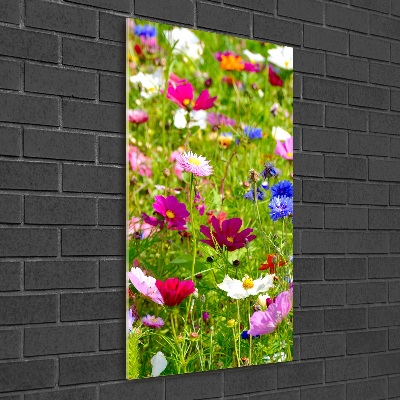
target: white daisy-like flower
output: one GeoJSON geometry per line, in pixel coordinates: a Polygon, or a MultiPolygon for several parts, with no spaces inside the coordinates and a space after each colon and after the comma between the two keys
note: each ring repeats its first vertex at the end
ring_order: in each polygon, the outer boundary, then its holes
{"type": "Polygon", "coordinates": [[[134,84],[140,85],[141,89],[141,96],[146,99],[151,97],[159,93],[163,85],[163,75],[161,69],[157,69],[154,73],[150,74],[145,74],[141,72],[131,77],[130,76],[130,81],[134,84]]]}
{"type": "Polygon", "coordinates": [[[188,57],[194,60],[198,59],[203,55],[204,44],[200,40],[193,32],[186,28],[179,28],[175,27],[170,31],[166,31],[165,34],[166,38],[172,47],[176,43],[173,53],[177,53],[182,52],[188,57]]]}
{"type": "Polygon", "coordinates": [[[265,57],[260,54],[256,53],[253,53],[246,49],[243,52],[244,55],[248,58],[251,63],[262,63],[265,61],[265,57]]]}
{"type": "Polygon", "coordinates": [[[192,173],[197,176],[210,176],[213,172],[213,167],[209,165],[209,161],[204,157],[200,156],[190,151],[189,152],[185,152],[176,156],[176,161],[178,166],[184,171],[192,173]]]}
{"type": "Polygon", "coordinates": [[[180,108],[176,112],[174,118],[174,126],[178,129],[190,128],[194,126],[199,126],[200,129],[204,130],[207,126],[207,112],[203,110],[194,111],[196,110],[190,111],[190,121],[188,125],[186,118],[188,112],[184,109],[180,108]]]}
{"type": "Polygon", "coordinates": [[[293,50],[291,47],[283,46],[277,46],[277,47],[268,51],[269,54],[268,61],[280,68],[287,70],[293,70],[293,50]]]}
{"type": "Polygon", "coordinates": [[[243,280],[233,279],[226,275],[222,283],[216,285],[220,288],[220,289],[226,291],[228,296],[234,299],[241,299],[246,298],[251,295],[256,295],[268,291],[273,285],[273,281],[274,275],[267,275],[254,280],[245,274],[243,280]]]}
{"type": "Polygon", "coordinates": [[[271,136],[277,141],[285,141],[291,137],[290,133],[284,130],[283,128],[279,127],[273,127],[271,132],[271,136]]]}
{"type": "Polygon", "coordinates": [[[151,358],[152,371],[151,376],[154,377],[158,377],[165,369],[168,363],[163,353],[159,351],[151,358]]]}

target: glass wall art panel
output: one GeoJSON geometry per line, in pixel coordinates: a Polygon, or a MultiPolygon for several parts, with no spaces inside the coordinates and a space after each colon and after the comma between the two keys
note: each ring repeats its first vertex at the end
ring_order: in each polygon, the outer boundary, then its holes
{"type": "Polygon", "coordinates": [[[132,379],[260,365],[293,360],[293,51],[290,47],[129,18],[127,22],[127,257],[127,308],[126,312],[127,378],[132,379]]]}

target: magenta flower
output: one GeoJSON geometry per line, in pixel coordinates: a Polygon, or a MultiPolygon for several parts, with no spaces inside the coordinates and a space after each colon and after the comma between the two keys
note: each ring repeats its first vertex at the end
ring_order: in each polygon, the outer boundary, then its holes
{"type": "Polygon", "coordinates": [[[209,164],[210,161],[207,161],[205,157],[200,156],[190,151],[189,152],[185,152],[176,156],[177,165],[183,170],[192,173],[197,176],[210,176],[213,172],[213,168],[209,164]]]}
{"type": "Polygon", "coordinates": [[[155,329],[161,328],[164,324],[164,322],[162,318],[149,315],[148,313],[146,316],[142,317],[142,319],[141,320],[144,325],[155,329]]]}
{"type": "Polygon", "coordinates": [[[248,332],[252,336],[267,334],[273,332],[282,321],[287,317],[289,313],[292,308],[293,300],[293,289],[288,290],[290,291],[281,292],[275,299],[273,303],[269,305],[266,311],[257,311],[251,316],[250,321],[250,328],[248,332]]]}
{"type": "Polygon", "coordinates": [[[293,160],[293,137],[289,138],[283,142],[277,141],[276,147],[275,150],[275,154],[276,154],[288,160],[293,160]]]}
{"type": "Polygon", "coordinates": [[[167,228],[173,230],[186,230],[186,218],[190,215],[186,208],[185,204],[178,201],[175,196],[167,196],[166,198],[160,195],[154,197],[155,201],[153,207],[156,212],[164,217],[167,224],[167,228]]]}
{"type": "Polygon", "coordinates": [[[132,170],[140,175],[148,177],[152,177],[152,172],[151,159],[143,154],[138,148],[134,146],[130,146],[129,149],[128,157],[130,164],[132,170]]]}
{"type": "Polygon", "coordinates": [[[142,110],[137,109],[133,110],[128,110],[128,116],[129,122],[140,124],[147,122],[149,118],[148,114],[144,111],[142,110]]]}
{"type": "Polygon", "coordinates": [[[163,229],[164,225],[164,221],[155,217],[152,217],[146,214],[147,213],[142,213],[142,218],[144,222],[152,227],[158,227],[161,229],[163,229]]]}
{"type": "Polygon", "coordinates": [[[192,84],[185,80],[183,80],[174,85],[170,81],[167,93],[167,98],[172,101],[180,107],[185,109],[192,110],[206,110],[213,107],[215,101],[217,97],[210,97],[208,90],[203,90],[195,101],[193,100],[194,96],[194,90],[192,84]]]}
{"type": "Polygon", "coordinates": [[[242,225],[242,220],[238,218],[227,219],[220,224],[217,218],[213,216],[211,219],[211,223],[214,231],[211,231],[209,227],[202,225],[200,227],[200,232],[208,238],[200,240],[201,242],[205,243],[214,248],[215,248],[215,241],[220,248],[226,247],[228,251],[233,251],[244,247],[248,243],[255,239],[257,235],[249,235],[254,230],[251,228],[247,228],[239,232],[242,225]]]}

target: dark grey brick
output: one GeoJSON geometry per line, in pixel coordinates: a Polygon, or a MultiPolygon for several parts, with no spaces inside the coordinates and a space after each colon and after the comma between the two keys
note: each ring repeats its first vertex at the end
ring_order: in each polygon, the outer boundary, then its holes
{"type": "Polygon", "coordinates": [[[369,312],[368,316],[369,320],[369,328],[379,327],[392,326],[399,325],[400,315],[400,305],[379,305],[377,306],[372,306],[369,308],[369,312]]]}
{"type": "Polygon", "coordinates": [[[361,279],[365,279],[367,276],[367,258],[325,258],[325,279],[330,280],[342,280],[361,279]]]}
{"type": "Polygon", "coordinates": [[[280,15],[301,20],[323,24],[323,4],[317,1],[311,0],[307,0],[300,3],[294,0],[278,0],[278,15],[280,15]]]}
{"type": "Polygon", "coordinates": [[[388,298],[388,294],[387,283],[380,281],[368,281],[370,282],[365,282],[347,283],[347,304],[352,305],[363,304],[367,304],[386,303],[388,298]]]}
{"type": "Polygon", "coordinates": [[[278,388],[291,387],[323,383],[323,374],[322,367],[323,361],[311,361],[313,362],[295,363],[278,363],[278,388]]]}
{"type": "Polygon", "coordinates": [[[400,349],[400,327],[392,327],[394,328],[389,328],[389,349],[391,350],[396,349],[400,349]]]}
{"type": "Polygon", "coordinates": [[[67,192],[80,192],[111,193],[125,193],[125,169],[121,168],[101,166],[80,165],[70,164],[64,164],[63,169],[63,190],[67,192]]]}
{"type": "Polygon", "coordinates": [[[108,71],[119,72],[125,72],[125,47],[119,44],[105,43],[99,43],[77,39],[67,38],[63,38],[63,64],[108,71]]]}
{"type": "Polygon", "coordinates": [[[64,127],[91,130],[95,130],[111,132],[116,132],[125,133],[125,108],[119,105],[103,104],[98,104],[87,102],[64,100],[63,103],[63,121],[64,127]]]}
{"type": "Polygon", "coordinates": [[[21,213],[22,209],[22,196],[2,194],[0,197],[0,223],[14,223],[18,224],[22,222],[22,217],[21,213]]]}
{"type": "Polygon", "coordinates": [[[321,28],[316,26],[310,25],[304,25],[304,45],[305,47],[328,51],[343,54],[348,54],[348,45],[349,41],[348,37],[348,33],[336,30],[325,28],[321,28]]]}
{"type": "Polygon", "coordinates": [[[346,305],[346,284],[322,284],[318,283],[312,284],[307,284],[305,283],[301,285],[301,303],[302,307],[323,306],[346,305]]]}
{"type": "Polygon", "coordinates": [[[325,114],[326,126],[329,127],[347,129],[359,131],[366,131],[367,127],[367,112],[363,110],[352,108],[348,108],[336,106],[332,106],[328,105],[326,108],[326,116],[325,114]]]}
{"type": "Polygon", "coordinates": [[[369,357],[369,376],[373,376],[386,375],[391,374],[400,373],[400,353],[383,354],[373,355],[369,357]]]}
{"type": "Polygon", "coordinates": [[[101,163],[112,164],[125,164],[126,160],[126,138],[99,136],[99,160],[101,163]]]}
{"type": "Polygon", "coordinates": [[[322,332],[324,329],[324,310],[297,310],[294,314],[294,326],[293,324],[295,334],[312,333],[322,332]]]}
{"type": "Polygon", "coordinates": [[[349,104],[364,107],[383,109],[388,109],[390,102],[390,93],[388,89],[359,85],[349,85],[349,104]]]}
{"type": "Polygon", "coordinates": [[[347,354],[352,355],[357,354],[368,353],[381,352],[386,351],[388,343],[388,337],[387,330],[376,330],[378,331],[358,332],[353,332],[347,333],[346,342],[347,354]]]}
{"type": "Polygon", "coordinates": [[[347,153],[347,132],[339,130],[334,130],[318,129],[308,128],[304,127],[302,132],[303,146],[303,150],[307,151],[311,151],[331,153],[347,153]]]}
{"type": "Polygon", "coordinates": [[[400,281],[392,281],[390,282],[389,283],[389,302],[400,302],[400,281]]]}
{"type": "Polygon", "coordinates": [[[298,282],[301,281],[319,281],[323,280],[324,270],[324,263],[323,258],[317,257],[309,258],[299,257],[295,257],[295,261],[296,267],[294,270],[294,281],[298,282]]]}
{"type": "Polygon", "coordinates": [[[367,309],[363,307],[359,308],[341,308],[325,310],[325,331],[337,331],[344,330],[361,329],[367,327],[367,309]]]}
{"type": "Polygon", "coordinates": [[[293,166],[294,164],[294,174],[297,176],[322,177],[324,176],[324,159],[323,155],[314,154],[306,153],[298,153],[294,155],[293,166]]]}
{"type": "Polygon", "coordinates": [[[347,384],[346,395],[346,400],[358,400],[361,398],[367,400],[377,400],[386,398],[387,388],[387,379],[371,379],[357,382],[352,382],[347,384]]]}
{"type": "MultiPolygon", "coordinates": [[[[300,391],[296,390],[284,391],[279,390],[278,392],[257,394],[251,396],[251,400],[300,400],[300,391]]],[[[231,399],[247,399],[247,397],[234,397],[231,399]]]]}
{"type": "Polygon", "coordinates": [[[5,26],[0,26],[0,54],[9,56],[35,60],[46,61],[56,63],[58,62],[58,39],[57,35],[38,32],[27,31],[20,29],[12,28],[5,26]]]}
{"type": "Polygon", "coordinates": [[[17,24],[19,23],[20,15],[20,1],[18,0],[3,0],[0,4],[0,21],[5,22],[17,24]]]}
{"type": "Polygon", "coordinates": [[[294,71],[299,72],[303,72],[320,75],[323,75],[325,70],[325,58],[323,53],[319,52],[302,49],[294,48],[294,60],[293,58],[294,66],[294,71]]]}
{"type": "Polygon", "coordinates": [[[103,385],[100,386],[100,400],[117,400],[122,398],[128,400],[144,399],[146,396],[157,400],[165,398],[165,380],[161,378],[157,379],[146,379],[126,381],[103,385]]]}
{"type": "Polygon", "coordinates": [[[97,264],[93,261],[55,261],[29,261],[25,262],[25,290],[61,289],[84,288],[96,287],[97,264]]]}
{"type": "Polygon", "coordinates": [[[343,156],[335,156],[325,155],[325,177],[331,178],[352,179],[356,179],[367,180],[367,159],[359,157],[343,156]]]}
{"type": "Polygon", "coordinates": [[[388,257],[369,257],[369,270],[368,274],[369,278],[396,278],[400,277],[400,257],[392,256],[388,257]]]}
{"type": "Polygon", "coordinates": [[[400,230],[400,209],[396,209],[392,208],[393,209],[369,209],[369,229],[390,230],[388,229],[400,230]]]}
{"type": "Polygon", "coordinates": [[[390,109],[396,111],[400,111],[400,91],[396,90],[391,90],[390,109]]]}
{"type": "Polygon", "coordinates": [[[374,35],[381,36],[385,38],[389,38],[399,40],[400,38],[400,27],[399,20],[395,18],[392,18],[381,15],[375,14],[370,14],[370,33],[374,35]]]}
{"type": "Polygon", "coordinates": [[[25,223],[30,224],[45,224],[49,225],[56,224],[92,225],[96,224],[96,214],[95,205],[96,203],[94,198],[63,197],[37,196],[25,196],[25,223]]]}
{"type": "Polygon", "coordinates": [[[350,132],[349,135],[349,153],[353,154],[366,155],[385,156],[389,156],[390,143],[389,139],[391,139],[385,135],[361,134],[350,132]]]}
{"type": "Polygon", "coordinates": [[[389,238],[386,232],[382,233],[378,232],[347,232],[347,249],[348,253],[360,254],[373,253],[379,254],[382,253],[387,253],[389,248],[389,238]]]}
{"type": "Polygon", "coordinates": [[[400,137],[391,137],[390,140],[390,156],[394,158],[400,158],[400,137]]]}
{"type": "Polygon", "coordinates": [[[323,126],[323,105],[314,103],[303,102],[295,101],[294,104],[294,109],[293,120],[295,124],[309,125],[316,126],[323,126]]]}
{"type": "Polygon", "coordinates": [[[0,121],[18,123],[23,123],[58,126],[59,125],[58,118],[58,111],[59,101],[55,98],[48,98],[37,96],[25,95],[14,93],[0,93],[0,121]]]}
{"type": "Polygon", "coordinates": [[[61,321],[100,320],[121,318],[125,318],[125,291],[115,292],[80,293],[61,294],[61,321]]]}
{"type": "Polygon", "coordinates": [[[254,17],[254,21],[253,34],[255,38],[264,39],[281,43],[286,43],[290,44],[299,45],[302,43],[302,25],[297,22],[288,21],[284,20],[279,20],[273,17],[269,17],[256,14],[254,17]]]}
{"type": "Polygon", "coordinates": [[[17,189],[40,190],[57,190],[58,186],[58,166],[54,163],[44,163],[15,161],[2,161],[0,164],[0,188],[5,189],[17,189]]]}
{"type": "MultiPolygon", "coordinates": [[[[400,395],[400,377],[398,376],[392,376],[388,378],[388,386],[389,384],[388,392],[389,398],[392,398],[400,395]]],[[[381,380],[383,379],[385,378],[381,378],[381,380]]]]}
{"type": "Polygon", "coordinates": [[[391,233],[390,238],[390,249],[391,253],[400,253],[400,233],[396,232],[395,233],[391,233]]]}
{"type": "Polygon", "coordinates": [[[399,134],[398,128],[400,121],[400,115],[394,114],[390,114],[374,112],[370,112],[370,131],[374,132],[394,134],[399,134]]]}
{"type": "Polygon", "coordinates": [[[62,231],[62,255],[87,255],[91,256],[96,255],[102,255],[106,256],[121,255],[125,255],[125,229],[115,228],[97,228],[93,229],[77,228],[64,228],[62,231]]]}
{"type": "Polygon", "coordinates": [[[331,254],[344,253],[346,248],[346,240],[345,236],[342,232],[330,231],[303,231],[301,241],[302,239],[301,246],[303,254],[324,254],[329,253],[331,254]]]}
{"type": "Polygon", "coordinates": [[[4,363],[0,363],[0,392],[5,392],[36,389],[40,389],[54,387],[56,381],[55,372],[56,374],[55,364],[55,360],[49,360],[19,361],[4,363]]]}
{"type": "Polygon", "coordinates": [[[120,259],[114,260],[100,260],[100,287],[124,287],[126,282],[126,273],[125,275],[126,266],[125,261],[120,259]]]}
{"type": "Polygon", "coordinates": [[[392,0],[391,3],[391,11],[392,15],[400,16],[400,3],[397,2],[397,0],[392,0]]]}
{"type": "Polygon", "coordinates": [[[294,226],[297,228],[323,228],[324,224],[324,210],[323,206],[313,206],[304,204],[300,205],[295,204],[294,209],[294,213],[296,217],[294,221],[294,226]]]}
{"type": "Polygon", "coordinates": [[[91,161],[95,161],[95,152],[96,140],[94,135],[88,134],[73,133],[64,131],[33,129],[28,128],[24,130],[24,155],[30,157],[68,160],[91,161]]]}
{"type": "Polygon", "coordinates": [[[100,324],[100,350],[125,350],[126,342],[126,331],[125,333],[126,327],[124,321],[114,323],[104,323],[100,324]]]}
{"type": "Polygon", "coordinates": [[[350,0],[350,4],[357,7],[364,8],[371,10],[380,11],[378,12],[388,13],[390,9],[390,1],[388,0],[382,0],[378,2],[377,2],[373,0],[350,0]]]}
{"type": "Polygon", "coordinates": [[[231,5],[243,8],[269,13],[274,13],[275,7],[275,0],[225,0],[223,4],[231,5]]]}
{"type": "Polygon", "coordinates": [[[116,41],[121,42],[125,42],[126,38],[126,18],[119,16],[111,14],[101,12],[99,21],[100,27],[100,38],[108,40],[116,41]]]}
{"type": "Polygon", "coordinates": [[[21,257],[38,256],[42,257],[51,256],[56,256],[58,253],[58,244],[57,229],[43,228],[9,228],[5,227],[0,229],[0,257],[21,257]]]}
{"type": "Polygon", "coordinates": [[[370,79],[371,83],[374,83],[386,86],[396,87],[400,87],[400,66],[391,65],[387,64],[376,63],[372,62],[370,65],[370,79]]]}
{"type": "Polygon", "coordinates": [[[93,385],[92,387],[83,387],[76,389],[66,389],[47,391],[41,391],[40,393],[32,394],[25,394],[25,399],[28,400],[81,400],[97,400],[97,393],[96,389],[93,385]]]}
{"type": "Polygon", "coordinates": [[[89,99],[95,99],[96,95],[96,77],[94,73],[77,70],[73,69],[47,66],[37,64],[25,63],[25,90],[28,92],[32,92],[68,96],[89,99]]]}
{"type": "Polygon", "coordinates": [[[19,156],[21,152],[21,142],[22,144],[21,136],[21,132],[19,128],[13,127],[4,126],[0,126],[0,154],[8,156],[19,156]]]}
{"type": "Polygon", "coordinates": [[[22,263],[18,262],[0,262],[0,292],[9,291],[20,290],[20,278],[22,270],[22,263]]]}
{"type": "MultiPolygon", "coordinates": [[[[5,325],[13,325],[37,323],[56,322],[57,314],[57,296],[53,294],[42,294],[40,295],[24,295],[6,296],[0,297],[0,304],[2,312],[0,315],[0,324],[5,325]]],[[[2,375],[0,372],[0,378],[2,375]]]]}
{"type": "Polygon", "coordinates": [[[61,32],[81,35],[85,36],[96,37],[97,31],[97,15],[95,11],[85,8],[65,5],[63,4],[51,3],[40,0],[26,0],[25,9],[25,24],[26,26],[56,31],[61,32]]]}
{"type": "Polygon", "coordinates": [[[368,225],[368,208],[342,207],[331,207],[325,206],[325,228],[332,229],[367,229],[368,225]]]}
{"type": "Polygon", "coordinates": [[[327,75],[345,79],[368,82],[369,71],[368,62],[364,60],[362,60],[346,57],[328,54],[327,55],[327,75]]]}
{"type": "Polygon", "coordinates": [[[327,25],[333,26],[338,28],[342,28],[365,33],[368,33],[369,14],[358,10],[333,4],[327,3],[326,7],[325,16],[327,25]]]}
{"type": "Polygon", "coordinates": [[[377,180],[391,182],[400,182],[400,160],[389,160],[369,159],[369,180],[377,180]]]}
{"type": "Polygon", "coordinates": [[[325,378],[326,382],[342,381],[346,380],[366,378],[368,375],[368,361],[367,357],[347,357],[343,358],[330,359],[326,360],[325,378]]]}
{"type": "Polygon", "coordinates": [[[117,3],[113,0],[66,0],[66,1],[85,5],[92,6],[100,8],[107,9],[124,12],[129,12],[130,10],[130,0],[119,0],[117,3]]]}
{"type": "Polygon", "coordinates": [[[365,183],[352,182],[348,187],[348,201],[350,204],[381,205],[389,205],[389,186],[381,184],[365,183]]]}
{"type": "Polygon", "coordinates": [[[346,400],[346,386],[343,384],[339,385],[332,385],[319,387],[302,389],[301,392],[302,399],[313,400],[329,400],[333,399],[338,400],[346,400]]]}
{"type": "Polygon", "coordinates": [[[125,354],[114,354],[79,356],[60,358],[60,377],[59,384],[62,386],[83,383],[92,383],[103,382],[113,380],[120,380],[125,379],[125,354]]]}
{"type": "Polygon", "coordinates": [[[300,339],[301,343],[301,359],[319,358],[341,356],[345,355],[346,351],[346,337],[344,333],[340,333],[338,334],[328,334],[306,335],[302,335],[300,339]]]}
{"type": "Polygon", "coordinates": [[[192,2],[185,0],[135,0],[135,14],[142,16],[149,16],[167,21],[193,25],[194,7],[192,2]]]}
{"type": "Polygon", "coordinates": [[[345,104],[347,103],[347,84],[331,80],[305,76],[303,79],[303,98],[314,100],[318,100],[326,102],[338,103],[345,104]]]}
{"type": "Polygon", "coordinates": [[[105,74],[100,74],[100,100],[105,101],[121,103],[125,103],[125,78],[120,76],[111,75],[105,74]]]}
{"type": "MultiPolygon", "coordinates": [[[[21,66],[20,62],[5,60],[0,60],[0,88],[5,89],[16,90],[20,90],[20,80],[21,66]]],[[[1,16],[1,10],[0,13],[1,16]]],[[[1,3],[0,6],[1,8],[1,3]]]]}
{"type": "Polygon", "coordinates": [[[63,325],[65,326],[32,328],[25,329],[24,356],[35,356],[55,354],[76,353],[90,352],[96,350],[97,334],[97,327],[94,325],[63,325]]]}
{"type": "Polygon", "coordinates": [[[338,182],[317,180],[303,180],[303,201],[307,202],[324,203],[346,203],[347,193],[347,187],[346,183],[342,182],[338,182]]]}
{"type": "Polygon", "coordinates": [[[8,359],[19,358],[21,351],[21,334],[20,330],[12,329],[14,330],[0,330],[0,360],[8,359]]]}
{"type": "Polygon", "coordinates": [[[390,205],[400,205],[400,185],[391,185],[390,188],[390,205]]]}
{"type": "Polygon", "coordinates": [[[99,225],[106,225],[125,226],[125,217],[126,219],[125,213],[126,203],[124,199],[99,199],[98,202],[99,214],[98,218],[99,222],[99,225]]]}

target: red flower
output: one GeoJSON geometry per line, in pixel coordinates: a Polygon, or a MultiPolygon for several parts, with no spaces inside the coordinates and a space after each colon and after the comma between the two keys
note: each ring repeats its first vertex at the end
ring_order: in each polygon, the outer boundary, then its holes
{"type": "Polygon", "coordinates": [[[269,254],[268,253],[266,262],[262,264],[261,265],[258,269],[261,270],[269,270],[270,274],[274,274],[276,270],[276,267],[284,266],[286,263],[286,261],[280,260],[278,260],[278,257],[274,254],[269,254]]]}
{"type": "Polygon", "coordinates": [[[214,248],[215,248],[214,240],[221,248],[225,246],[228,251],[233,251],[244,247],[246,243],[248,243],[257,237],[249,234],[254,230],[251,228],[247,228],[240,232],[239,231],[243,221],[239,218],[234,218],[223,221],[221,225],[216,217],[212,216],[211,221],[214,231],[211,231],[209,227],[202,225],[200,228],[200,232],[208,239],[199,240],[214,248]]]}
{"type": "Polygon", "coordinates": [[[187,297],[195,291],[194,281],[190,280],[179,281],[178,278],[169,278],[164,281],[158,280],[156,282],[156,286],[161,294],[165,305],[168,306],[174,306],[178,305],[187,297]]]}
{"type": "Polygon", "coordinates": [[[273,69],[270,65],[269,67],[269,72],[268,70],[269,76],[269,80],[271,84],[271,85],[275,86],[279,86],[279,87],[283,86],[283,82],[281,78],[279,76],[273,69]]]}

